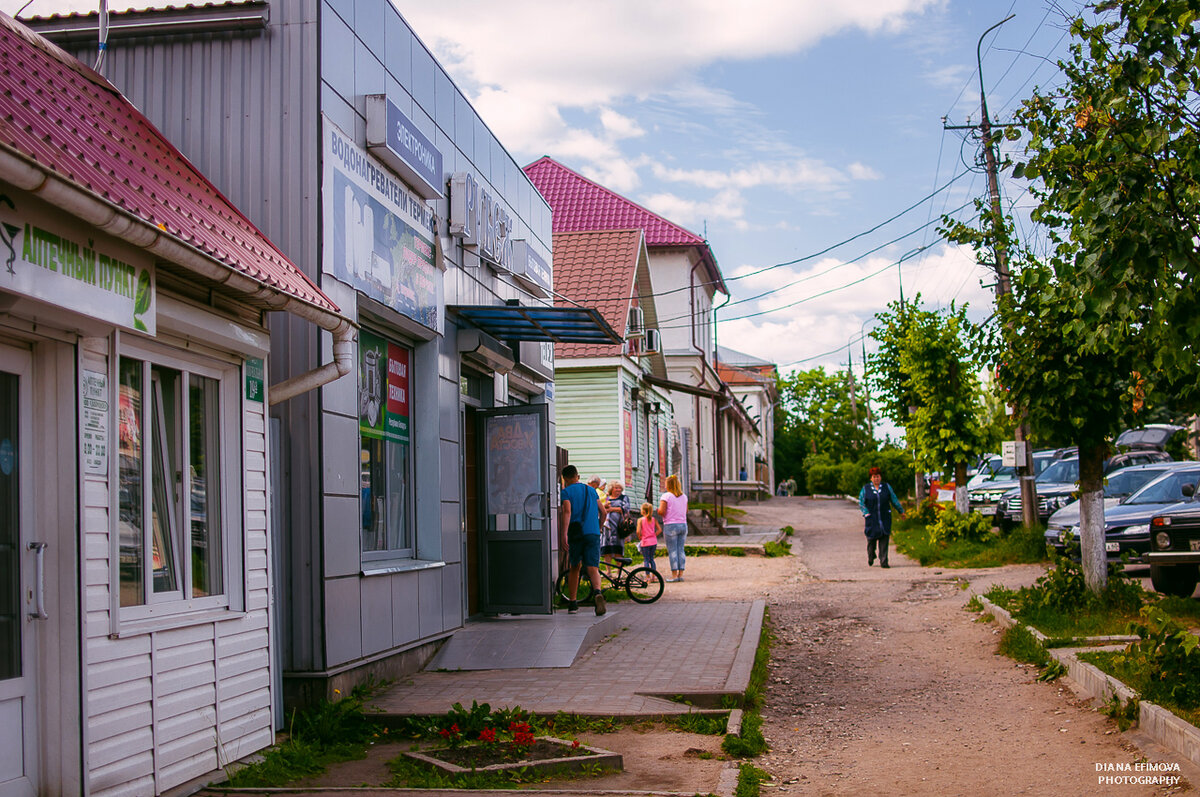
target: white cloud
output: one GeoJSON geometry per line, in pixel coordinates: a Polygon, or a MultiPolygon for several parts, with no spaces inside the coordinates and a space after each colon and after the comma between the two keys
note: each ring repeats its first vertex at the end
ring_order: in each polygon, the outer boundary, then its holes
{"type": "MultiPolygon", "coordinates": [[[[874,314],[899,298],[900,283],[895,262],[906,253],[900,248],[847,265],[837,258],[826,257],[816,262],[775,269],[744,278],[728,280],[735,301],[719,312],[721,338],[741,341],[737,349],[780,364],[796,363],[794,367],[806,369],[823,365],[829,370],[847,362],[847,345],[853,345],[855,362],[861,360],[862,342],[858,339],[864,325],[869,331],[874,314]],[[745,301],[762,293],[766,296],[745,301]]],[[[903,266],[903,293],[909,301],[920,292],[925,307],[946,307],[951,301],[970,304],[976,321],[991,313],[992,292],[979,286],[980,277],[989,282],[988,273],[976,264],[969,248],[937,244],[921,255],[905,259],[903,266]]],[[[764,264],[739,266],[727,272],[727,278],[753,273],[764,264]]],[[[873,341],[866,340],[866,351],[873,351],[873,341]]]]}
{"type": "Polygon", "coordinates": [[[725,221],[731,223],[738,230],[746,229],[748,225],[744,218],[745,201],[739,192],[727,189],[719,192],[707,200],[692,200],[668,193],[658,193],[645,198],[642,203],[649,209],[685,227],[698,232],[705,221],[725,221]]]}
{"type": "Polygon", "coordinates": [[[881,180],[883,175],[871,167],[859,162],[853,162],[846,168],[851,178],[857,180],[881,180]]]}
{"type": "Polygon", "coordinates": [[[727,93],[705,87],[696,79],[697,70],[715,63],[752,60],[798,52],[831,35],[850,29],[891,32],[903,27],[912,16],[937,5],[941,0],[844,0],[833,5],[823,0],[748,0],[737,4],[713,0],[677,0],[671,3],[648,3],[643,0],[509,0],[503,3],[481,3],[470,0],[444,0],[438,2],[392,1],[469,95],[486,121],[510,150],[530,156],[548,154],[596,164],[610,156],[609,144],[641,133],[637,121],[617,121],[610,110],[624,100],[680,102],[691,111],[728,112],[742,104],[727,93]],[[598,115],[589,127],[591,139],[576,137],[560,113],[569,108],[598,115]],[[583,142],[594,144],[595,150],[580,149],[583,142]]]}

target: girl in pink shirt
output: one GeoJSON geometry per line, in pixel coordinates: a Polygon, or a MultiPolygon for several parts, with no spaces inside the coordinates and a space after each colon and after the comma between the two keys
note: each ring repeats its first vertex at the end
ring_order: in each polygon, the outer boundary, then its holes
{"type": "Polygon", "coordinates": [[[656,571],[655,556],[657,544],[657,525],[652,516],[653,506],[649,503],[642,503],[640,512],[641,516],[637,525],[637,531],[639,538],[639,545],[643,558],[643,566],[656,571]]]}

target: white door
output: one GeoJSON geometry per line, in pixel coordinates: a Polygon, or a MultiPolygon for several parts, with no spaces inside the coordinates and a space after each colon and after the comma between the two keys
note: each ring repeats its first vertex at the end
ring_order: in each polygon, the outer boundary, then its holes
{"type": "Polygon", "coordinates": [[[0,346],[0,797],[35,795],[38,787],[37,729],[35,635],[40,632],[39,551],[34,541],[30,477],[32,473],[31,355],[26,351],[0,346]]]}

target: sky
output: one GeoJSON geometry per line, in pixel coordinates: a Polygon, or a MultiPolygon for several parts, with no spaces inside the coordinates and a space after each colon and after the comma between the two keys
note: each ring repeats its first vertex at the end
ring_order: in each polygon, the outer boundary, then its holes
{"type": "MultiPolygon", "coordinates": [[[[551,157],[708,239],[731,291],[717,315],[718,343],[792,369],[861,367],[865,331],[888,302],[921,294],[927,307],[967,304],[977,320],[990,316],[994,278],[968,251],[939,240],[936,229],[941,214],[967,219],[986,188],[976,140],[942,126],[980,121],[976,44],[986,29],[1016,14],[983,41],[983,79],[992,120],[1009,120],[1020,100],[1060,79],[1054,62],[1067,52],[1066,13],[1078,7],[1076,0],[748,0],[737,3],[708,0],[504,0],[392,0],[519,163],[551,157]]],[[[1032,202],[1025,185],[1004,177],[1001,193],[1027,235],[1037,235],[1023,216],[1032,202]]],[[[34,0],[25,15],[96,9],[97,0],[34,0]]],[[[25,0],[0,0],[0,11],[13,14],[25,0]]],[[[110,2],[112,11],[157,4],[110,2]]]]}

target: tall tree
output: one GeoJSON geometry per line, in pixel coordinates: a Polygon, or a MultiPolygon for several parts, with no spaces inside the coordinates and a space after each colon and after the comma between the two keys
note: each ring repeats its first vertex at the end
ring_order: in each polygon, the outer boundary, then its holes
{"type": "Polygon", "coordinates": [[[983,440],[979,419],[982,396],[968,337],[972,326],[966,317],[965,308],[951,308],[944,312],[922,309],[919,295],[910,305],[889,305],[889,312],[878,315],[881,323],[872,334],[882,345],[871,361],[874,391],[886,397],[885,409],[892,421],[905,425],[907,439],[920,469],[929,470],[954,469],[956,488],[956,509],[967,512],[966,473],[969,459],[980,452],[983,440]]]}
{"type": "Polygon", "coordinates": [[[1180,402],[1194,407],[1200,395],[1196,344],[1200,318],[1194,311],[1200,296],[1200,130],[1200,0],[1123,0],[1093,4],[1088,17],[1073,21],[1071,56],[1060,65],[1065,79],[1060,89],[1028,99],[1018,116],[1029,136],[1024,160],[1013,173],[1035,180],[1032,190],[1039,202],[1033,216],[1050,230],[1052,250],[1046,262],[1022,275],[1023,293],[1003,316],[1026,327],[1010,339],[1009,378],[1036,377],[1029,406],[1049,423],[1068,423],[1080,447],[1081,523],[1086,577],[1094,590],[1104,586],[1102,463],[1109,438],[1155,388],[1169,390],[1180,402]],[[1048,416],[1056,407],[1065,413],[1056,420],[1048,416]]]}
{"type": "Polygon", "coordinates": [[[776,417],[782,420],[776,430],[782,429],[784,440],[806,444],[810,453],[828,454],[836,461],[855,458],[864,451],[875,450],[876,444],[869,432],[864,411],[852,401],[852,376],[846,371],[826,372],[823,367],[804,371],[797,371],[779,380],[779,406],[783,414],[776,417]]]}

